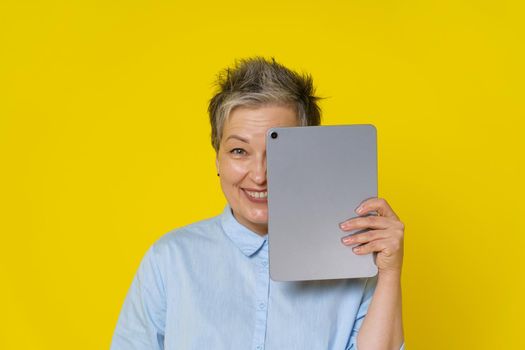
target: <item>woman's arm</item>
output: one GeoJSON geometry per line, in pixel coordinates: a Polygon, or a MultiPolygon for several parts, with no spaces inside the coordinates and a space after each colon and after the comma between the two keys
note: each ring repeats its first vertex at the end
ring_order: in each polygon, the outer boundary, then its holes
{"type": "Polygon", "coordinates": [[[378,275],[377,284],[365,318],[362,324],[357,337],[357,350],[399,350],[404,344],[402,317],[402,306],[401,277],[403,254],[404,226],[397,216],[385,200],[380,198],[372,198],[362,203],[356,211],[361,217],[351,219],[341,224],[341,228],[346,231],[360,229],[371,229],[366,232],[350,236],[343,239],[344,245],[354,245],[358,243],[362,245],[353,249],[354,253],[359,255],[377,252],[375,261],[378,268],[378,275]],[[372,211],[377,211],[378,216],[363,216],[372,211]]]}
{"type": "Polygon", "coordinates": [[[110,349],[113,350],[164,350],[164,334],[166,311],[166,296],[164,288],[163,278],[157,260],[158,253],[155,244],[152,245],[144,256],[134,277],[125,299],[119,315],[117,323],[112,339],[110,349]]]}
{"type": "Polygon", "coordinates": [[[357,337],[357,346],[358,350],[365,350],[370,349],[377,350],[381,349],[390,350],[399,350],[404,341],[402,319],[402,303],[400,274],[390,273],[392,274],[379,274],[376,288],[367,313],[364,320],[357,337]]]}

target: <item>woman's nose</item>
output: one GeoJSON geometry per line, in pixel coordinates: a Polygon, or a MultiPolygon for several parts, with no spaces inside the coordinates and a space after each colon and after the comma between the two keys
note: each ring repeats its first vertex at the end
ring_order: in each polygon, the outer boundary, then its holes
{"type": "Polygon", "coordinates": [[[264,158],[262,159],[256,160],[252,166],[251,176],[253,181],[258,184],[264,184],[266,181],[266,159],[264,158]]]}

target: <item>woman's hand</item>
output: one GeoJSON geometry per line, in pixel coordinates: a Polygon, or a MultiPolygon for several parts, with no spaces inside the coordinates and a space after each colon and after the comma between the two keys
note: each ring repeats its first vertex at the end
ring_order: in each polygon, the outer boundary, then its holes
{"type": "Polygon", "coordinates": [[[399,219],[387,202],[381,198],[371,198],[361,203],[356,212],[360,216],[346,221],[340,224],[340,228],[344,231],[359,230],[369,229],[369,231],[348,236],[342,239],[343,244],[348,245],[362,244],[353,248],[353,252],[358,255],[367,254],[373,252],[378,252],[375,261],[378,268],[378,274],[391,273],[401,273],[403,256],[404,225],[399,219]],[[373,211],[377,211],[378,216],[363,216],[373,211]]]}

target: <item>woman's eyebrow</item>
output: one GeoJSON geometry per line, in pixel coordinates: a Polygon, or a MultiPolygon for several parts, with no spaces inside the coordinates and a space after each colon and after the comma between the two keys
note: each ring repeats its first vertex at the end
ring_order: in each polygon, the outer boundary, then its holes
{"type": "Polygon", "coordinates": [[[240,136],[236,135],[231,135],[227,137],[226,141],[230,139],[230,138],[234,138],[239,140],[241,141],[249,144],[249,141],[246,139],[240,136]]]}

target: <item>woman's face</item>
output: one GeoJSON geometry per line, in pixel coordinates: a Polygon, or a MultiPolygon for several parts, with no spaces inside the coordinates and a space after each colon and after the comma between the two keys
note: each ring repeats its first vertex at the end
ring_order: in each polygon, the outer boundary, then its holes
{"type": "Polygon", "coordinates": [[[217,168],[219,173],[222,190],[230,206],[237,221],[246,227],[259,234],[266,234],[268,229],[267,185],[266,170],[266,133],[269,128],[276,127],[299,126],[295,108],[290,106],[272,105],[266,105],[254,108],[242,107],[237,107],[233,109],[223,128],[223,133],[217,157],[217,168]]]}

